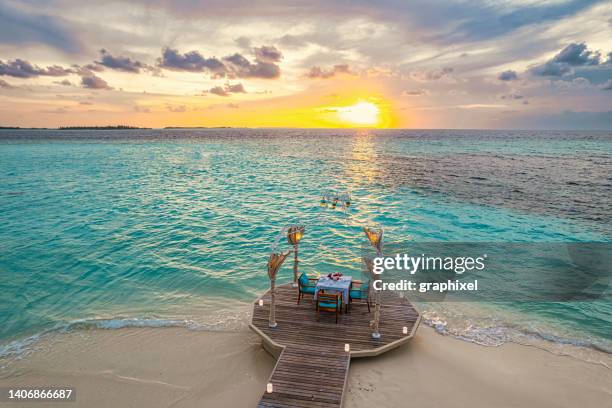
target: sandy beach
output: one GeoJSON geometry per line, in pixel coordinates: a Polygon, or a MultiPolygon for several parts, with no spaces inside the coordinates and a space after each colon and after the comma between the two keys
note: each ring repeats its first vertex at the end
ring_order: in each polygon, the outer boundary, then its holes
{"type": "MultiPolygon", "coordinates": [[[[56,385],[77,387],[77,401],[70,406],[95,408],[124,406],[137,407],[252,407],[256,405],[274,365],[274,359],[261,348],[257,337],[249,332],[206,332],[175,328],[133,328],[116,330],[89,330],[57,335],[42,340],[28,356],[10,365],[10,371],[2,374],[0,386],[31,386],[56,385]]],[[[354,359],[351,363],[345,407],[401,407],[409,405],[423,407],[488,407],[493,406],[516,407],[608,407],[612,398],[612,371],[602,365],[587,363],[570,357],[560,356],[532,347],[510,344],[495,348],[476,345],[436,334],[431,328],[422,326],[410,344],[380,357],[365,359],[354,359]]],[[[10,407],[26,407],[30,404],[10,403],[10,407]]],[[[37,407],[58,405],[37,403],[37,407]]]]}

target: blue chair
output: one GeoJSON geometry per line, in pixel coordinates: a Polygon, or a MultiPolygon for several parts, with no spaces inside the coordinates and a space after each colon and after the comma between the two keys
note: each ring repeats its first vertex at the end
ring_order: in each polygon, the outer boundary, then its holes
{"type": "Polygon", "coordinates": [[[342,293],[323,293],[319,292],[317,296],[316,307],[316,320],[319,321],[320,315],[320,311],[329,311],[335,313],[336,325],[338,322],[338,320],[342,306],[342,293]]]}
{"type": "Polygon", "coordinates": [[[314,296],[316,287],[316,283],[319,279],[311,279],[303,272],[298,279],[298,298],[297,303],[299,306],[300,301],[304,294],[308,294],[314,296]]]}
{"type": "Polygon", "coordinates": [[[358,299],[365,300],[368,308],[368,314],[370,311],[369,288],[369,282],[353,281],[350,288],[349,293],[349,306],[353,299],[358,299]]]}

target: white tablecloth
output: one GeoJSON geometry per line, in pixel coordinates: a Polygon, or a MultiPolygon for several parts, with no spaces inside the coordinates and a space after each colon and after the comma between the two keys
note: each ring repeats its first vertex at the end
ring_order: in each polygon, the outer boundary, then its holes
{"type": "Polygon", "coordinates": [[[331,279],[325,276],[319,279],[316,285],[314,297],[316,300],[319,290],[338,292],[342,292],[343,300],[343,304],[348,304],[349,300],[349,292],[352,281],[352,276],[343,276],[337,281],[331,279]]]}

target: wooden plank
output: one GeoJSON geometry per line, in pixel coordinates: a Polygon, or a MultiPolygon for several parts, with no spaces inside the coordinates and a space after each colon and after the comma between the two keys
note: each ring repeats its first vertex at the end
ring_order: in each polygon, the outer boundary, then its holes
{"type": "Polygon", "coordinates": [[[273,392],[263,394],[258,406],[268,408],[325,408],[340,407],[344,399],[350,361],[352,353],[376,353],[410,338],[420,321],[420,314],[407,300],[392,293],[385,293],[381,310],[381,319],[379,330],[382,336],[380,340],[372,340],[370,322],[373,317],[373,304],[371,308],[372,313],[368,313],[366,302],[353,302],[350,313],[342,313],[337,325],[334,314],[322,314],[317,322],[313,300],[307,297],[297,304],[297,291],[288,284],[277,286],[276,305],[276,320],[278,324],[276,328],[267,327],[270,304],[270,295],[267,291],[261,298],[264,302],[264,306],[259,306],[258,301],[254,302],[251,327],[276,349],[282,349],[269,380],[273,385],[273,392]],[[347,353],[344,349],[345,342],[350,344],[351,353],[347,353]],[[408,328],[408,335],[402,332],[403,327],[408,328]]]}

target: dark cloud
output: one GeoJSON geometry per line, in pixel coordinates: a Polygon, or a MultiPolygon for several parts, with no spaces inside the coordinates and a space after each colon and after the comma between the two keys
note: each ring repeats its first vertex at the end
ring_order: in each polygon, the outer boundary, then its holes
{"type": "Polygon", "coordinates": [[[453,68],[447,67],[441,69],[429,71],[425,73],[425,79],[433,81],[441,79],[441,78],[449,75],[453,72],[453,68]]]}
{"type": "Polygon", "coordinates": [[[550,61],[538,66],[531,69],[532,73],[539,76],[562,76],[573,72],[572,68],[566,64],[561,64],[550,61]]]}
{"type": "Polygon", "coordinates": [[[215,57],[209,58],[205,58],[197,51],[193,51],[182,54],[175,49],[165,48],[162,53],[162,58],[160,59],[159,66],[166,69],[175,70],[194,72],[208,72],[214,77],[223,77],[226,73],[226,68],[222,61],[221,61],[215,57]]]}
{"type": "Polygon", "coordinates": [[[215,87],[209,89],[206,93],[211,93],[220,96],[229,96],[230,94],[226,91],[224,87],[219,86],[215,86],[215,87]]]}
{"type": "Polygon", "coordinates": [[[318,66],[313,66],[306,75],[306,77],[311,78],[318,78],[327,79],[335,76],[339,74],[352,74],[349,64],[338,64],[329,69],[323,69],[318,66]]]}
{"type": "Polygon", "coordinates": [[[71,86],[73,85],[69,80],[65,79],[60,81],[55,81],[54,83],[58,85],[67,86],[71,86]]]}
{"type": "Polygon", "coordinates": [[[72,69],[67,69],[57,65],[49,66],[46,68],[42,68],[34,65],[27,61],[19,59],[16,60],[4,62],[0,60],[0,76],[3,75],[21,78],[30,78],[40,76],[64,76],[73,73],[72,69]]]}
{"type": "Polygon", "coordinates": [[[101,57],[101,61],[97,61],[95,63],[111,69],[127,72],[135,73],[139,73],[141,69],[147,66],[139,61],[133,60],[131,58],[122,56],[114,56],[109,53],[104,49],[100,50],[101,57]]]}
{"type": "Polygon", "coordinates": [[[511,81],[518,80],[518,76],[516,71],[511,70],[507,70],[502,72],[498,75],[498,79],[502,81],[511,81]]]}
{"type": "Polygon", "coordinates": [[[82,76],[88,76],[93,75],[94,72],[103,72],[105,68],[101,65],[96,64],[78,65],[74,64],[76,65],[72,65],[72,71],[76,74],[82,76]]]}
{"type": "Polygon", "coordinates": [[[0,43],[16,45],[37,44],[43,44],[70,53],[75,53],[81,51],[82,47],[78,35],[68,28],[66,21],[59,17],[28,11],[21,11],[10,7],[4,2],[0,4],[0,43]]]}
{"type": "Polygon", "coordinates": [[[519,100],[523,99],[524,97],[523,95],[517,92],[510,92],[512,93],[500,95],[500,99],[519,100]]]}
{"type": "Polygon", "coordinates": [[[601,61],[601,55],[599,51],[588,50],[586,43],[571,43],[563,49],[550,60],[540,65],[533,66],[530,70],[534,75],[541,76],[562,76],[574,73],[576,67],[591,67],[600,65],[601,61]]]}
{"type": "Polygon", "coordinates": [[[231,93],[246,93],[246,91],[242,83],[239,83],[231,85],[226,85],[226,90],[231,93]]]}
{"type": "Polygon", "coordinates": [[[82,87],[90,89],[112,89],[108,84],[106,81],[101,78],[94,75],[90,75],[92,76],[83,76],[81,79],[81,83],[82,87]]]}
{"type": "Polygon", "coordinates": [[[412,90],[406,90],[402,92],[402,95],[409,96],[422,96],[427,95],[427,91],[423,89],[414,89],[412,90]]]}
{"type": "Polygon", "coordinates": [[[209,93],[214,94],[220,96],[229,96],[234,93],[246,93],[244,86],[240,83],[235,84],[226,84],[222,87],[223,86],[216,86],[204,92],[205,93],[209,93]]]}
{"type": "Polygon", "coordinates": [[[596,51],[588,50],[588,49],[585,43],[572,43],[559,52],[553,59],[552,61],[556,63],[564,63],[572,66],[593,65],[599,65],[601,56],[600,53],[596,51]]]}
{"type": "Polygon", "coordinates": [[[275,47],[264,46],[255,49],[259,54],[253,63],[241,54],[237,53],[224,57],[221,60],[215,57],[207,58],[197,51],[193,51],[183,54],[174,49],[168,48],[164,48],[162,57],[158,63],[161,68],[194,72],[205,72],[210,74],[214,78],[255,78],[272,79],[280,77],[280,68],[272,59],[280,59],[282,55],[275,47]]]}
{"type": "MultiPolygon", "coordinates": [[[[255,63],[251,63],[249,60],[239,53],[234,54],[223,58],[223,60],[227,69],[226,75],[231,78],[251,78],[274,79],[280,77],[280,67],[275,63],[262,60],[257,57],[255,63]]],[[[264,49],[268,47],[260,47],[264,49]]]]}
{"type": "Polygon", "coordinates": [[[256,60],[263,63],[272,63],[279,62],[282,58],[282,54],[280,50],[273,46],[263,46],[254,48],[256,60]]]}
{"type": "Polygon", "coordinates": [[[15,88],[12,85],[5,81],[1,79],[0,80],[0,88],[10,89],[11,88],[15,88]]]}

